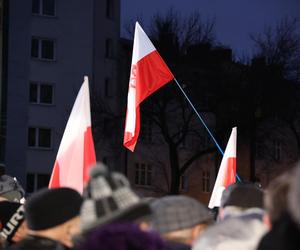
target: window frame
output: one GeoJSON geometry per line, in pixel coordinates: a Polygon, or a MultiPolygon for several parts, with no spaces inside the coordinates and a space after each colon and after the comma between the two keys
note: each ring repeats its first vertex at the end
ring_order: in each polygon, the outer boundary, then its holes
{"type": "Polygon", "coordinates": [[[57,51],[56,40],[51,38],[46,38],[42,37],[32,36],[31,39],[31,49],[30,56],[31,54],[31,59],[36,60],[43,61],[52,62],[56,61],[56,53],[57,51]],[[48,58],[42,57],[42,49],[43,47],[42,42],[45,41],[49,41],[53,42],[53,58],[48,58]],[[33,56],[33,41],[34,39],[38,41],[37,56],[33,56]]]}
{"type": "Polygon", "coordinates": [[[29,84],[29,103],[33,105],[51,106],[55,105],[54,104],[55,92],[55,88],[54,83],[44,82],[34,81],[30,81],[29,84]],[[43,102],[41,100],[41,92],[42,86],[51,86],[52,93],[51,103],[43,102]],[[36,98],[36,102],[32,101],[31,100],[31,87],[32,85],[36,85],[37,86],[37,90],[35,98],[36,98]]]}
{"type": "Polygon", "coordinates": [[[55,0],[53,0],[54,4],[54,14],[52,15],[47,14],[43,13],[43,11],[44,1],[48,1],[46,0],[37,0],[39,5],[39,9],[37,13],[33,12],[33,1],[35,0],[32,0],[31,3],[32,4],[31,7],[31,14],[35,16],[47,17],[52,18],[57,17],[57,1],[55,0]]]}
{"type": "Polygon", "coordinates": [[[153,170],[153,166],[151,164],[141,163],[135,163],[135,175],[134,182],[136,186],[145,187],[152,187],[153,170]],[[141,168],[144,167],[144,169],[141,168]]]}
{"type": "Polygon", "coordinates": [[[51,176],[51,174],[45,173],[41,173],[27,172],[26,175],[26,192],[31,193],[32,193],[44,187],[48,187],[46,186],[39,186],[39,177],[48,177],[49,179],[48,183],[49,183],[51,176]],[[28,191],[29,187],[28,189],[28,183],[29,175],[33,176],[33,188],[32,188],[33,190],[28,191]]]}
{"type": "Polygon", "coordinates": [[[27,147],[31,149],[48,150],[52,150],[53,146],[53,129],[48,127],[41,127],[29,126],[27,130],[27,147]],[[50,147],[40,146],[40,130],[42,129],[46,129],[50,131],[50,147]],[[35,129],[34,136],[34,145],[30,145],[29,140],[30,133],[30,129],[35,129]]]}

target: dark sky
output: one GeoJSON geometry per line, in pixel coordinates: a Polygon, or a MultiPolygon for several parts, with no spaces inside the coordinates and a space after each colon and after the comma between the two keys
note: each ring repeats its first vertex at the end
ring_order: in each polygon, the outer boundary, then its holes
{"type": "MultiPolygon", "coordinates": [[[[129,19],[134,19],[138,16],[143,16],[145,23],[156,13],[163,13],[171,7],[185,15],[190,13],[196,9],[200,11],[204,18],[206,17],[210,18],[215,17],[216,21],[216,30],[217,40],[223,44],[232,47],[234,51],[237,55],[250,54],[253,52],[253,42],[249,39],[249,34],[263,31],[265,26],[270,24],[274,24],[285,16],[294,17],[298,16],[300,19],[300,0],[121,0],[121,31],[123,26],[129,19]]],[[[124,36],[124,30],[120,33],[124,36]]],[[[300,34],[300,24],[298,28],[300,34]]]]}

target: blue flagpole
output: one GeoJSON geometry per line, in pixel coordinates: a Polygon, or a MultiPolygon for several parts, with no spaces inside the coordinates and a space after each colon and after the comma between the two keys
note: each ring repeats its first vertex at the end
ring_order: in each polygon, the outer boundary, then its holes
{"type": "MultiPolygon", "coordinates": [[[[174,80],[177,85],[187,100],[198,117],[213,140],[218,149],[222,155],[223,157],[224,153],[220,146],[213,135],[208,127],[195,107],[181,86],[178,82],[176,78],[174,76],[174,80]]],[[[237,179],[239,183],[240,181],[241,183],[241,179],[237,173],[236,176],[237,179]]]]}

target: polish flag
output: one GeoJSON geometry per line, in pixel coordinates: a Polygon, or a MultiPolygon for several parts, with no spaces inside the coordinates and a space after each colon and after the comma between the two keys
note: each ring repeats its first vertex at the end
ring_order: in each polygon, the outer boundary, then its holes
{"type": "Polygon", "coordinates": [[[235,126],[232,130],[221,164],[219,170],[212,194],[210,200],[208,207],[211,208],[220,206],[222,193],[224,189],[225,189],[230,185],[236,182],[236,153],[237,133],[237,129],[235,126]]]}
{"type": "Polygon", "coordinates": [[[140,25],[136,21],[133,49],[131,69],[129,83],[127,106],[126,120],[123,145],[133,152],[137,141],[140,128],[140,107],[141,102],[162,86],[174,79],[173,75],[143,30],[140,25]]]}
{"type": "Polygon", "coordinates": [[[89,178],[89,170],[96,162],[94,144],[92,136],[91,125],[90,102],[88,77],[84,76],[84,81],[77,96],[64,132],[60,145],[49,184],[49,188],[62,187],[71,187],[82,193],[84,185],[85,185],[89,178]]]}

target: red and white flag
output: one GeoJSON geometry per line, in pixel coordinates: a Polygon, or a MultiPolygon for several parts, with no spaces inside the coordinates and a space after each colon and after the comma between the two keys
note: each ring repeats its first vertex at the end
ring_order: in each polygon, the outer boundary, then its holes
{"type": "Polygon", "coordinates": [[[237,129],[235,126],[232,130],[231,135],[228,142],[219,170],[212,194],[209,203],[208,207],[211,208],[215,207],[219,207],[221,202],[221,197],[224,189],[225,189],[230,185],[236,182],[236,155],[237,133],[237,129]]]}
{"type": "Polygon", "coordinates": [[[76,99],[66,126],[60,145],[49,184],[49,188],[62,187],[71,187],[82,193],[84,185],[85,185],[89,178],[89,170],[96,162],[94,144],[92,136],[91,125],[90,102],[88,77],[84,76],[84,81],[80,89],[76,99]]]}
{"type": "Polygon", "coordinates": [[[139,106],[143,100],[164,85],[174,79],[173,75],[143,30],[140,25],[136,21],[135,30],[133,48],[132,60],[129,84],[127,104],[127,111],[123,145],[133,152],[137,141],[140,128],[140,110],[139,106]]]}

